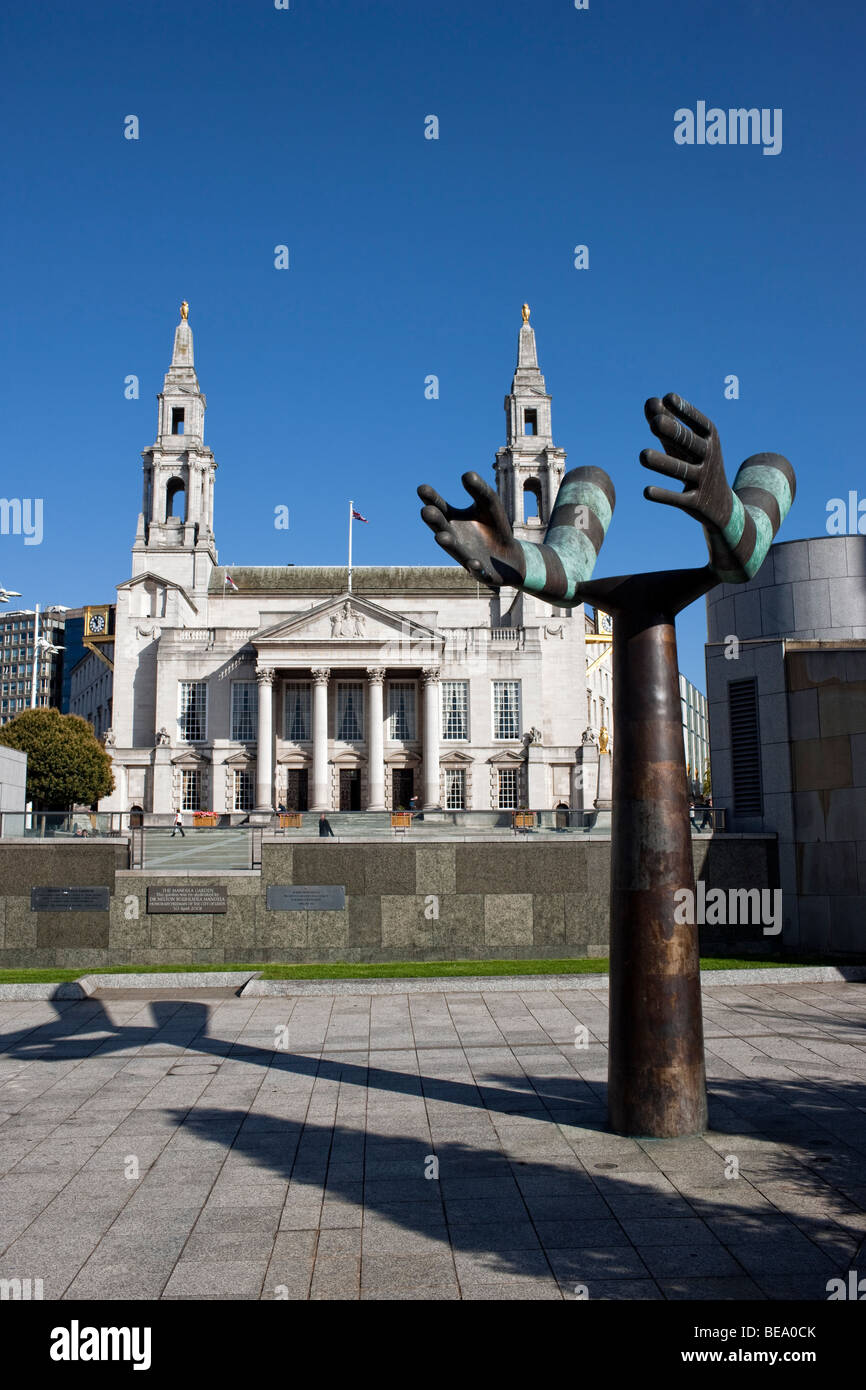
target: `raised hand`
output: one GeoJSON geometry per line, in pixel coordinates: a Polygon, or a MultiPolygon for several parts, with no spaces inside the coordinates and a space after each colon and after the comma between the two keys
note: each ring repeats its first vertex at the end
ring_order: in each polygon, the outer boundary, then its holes
{"type": "Polygon", "coordinates": [[[437,542],[477,578],[494,589],[504,585],[517,587],[555,605],[570,606],[580,602],[579,585],[589,579],[613,513],[615,493],[611,480],[602,469],[584,466],[566,474],[560,487],[543,545],[516,540],[498,495],[474,471],[463,475],[463,484],[474,500],[471,507],[460,509],[451,506],[426,484],[417,489],[425,504],[420,515],[434,532],[437,542]]]}
{"type": "Polygon", "coordinates": [[[651,397],[643,407],[652,432],[663,442],[666,452],[649,449],[640,454],[641,465],[686,484],[680,493],[649,485],[643,493],[649,500],[678,507],[701,522],[705,532],[712,570],[721,582],[745,582],[756,574],[793,500],[796,488],[795,474],[788,460],[777,454],[753,454],[740,466],[732,488],[727,482],[717,430],[713,423],[681,397],[671,392],[662,399],[651,397]]]}
{"type": "Polygon", "coordinates": [[[525,564],[522,550],[513,535],[510,523],[497,493],[475,472],[470,471],[462,475],[462,483],[474,501],[470,507],[460,508],[451,506],[429,485],[423,484],[417,488],[418,495],[425,504],[421,511],[421,517],[434,533],[436,542],[480,581],[495,589],[503,585],[520,587],[525,574],[525,564]]]}

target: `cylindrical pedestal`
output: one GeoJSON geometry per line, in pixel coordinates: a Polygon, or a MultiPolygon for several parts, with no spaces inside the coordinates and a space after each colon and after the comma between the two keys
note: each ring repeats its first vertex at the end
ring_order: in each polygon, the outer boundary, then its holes
{"type": "Polygon", "coordinates": [[[676,1137],[702,1132],[707,1120],[697,925],[675,922],[677,889],[694,888],[674,617],[658,613],[639,614],[617,611],[614,628],[613,667],[617,738],[613,759],[613,810],[611,892],[609,1118],[615,1132],[638,1137],[676,1137]]]}

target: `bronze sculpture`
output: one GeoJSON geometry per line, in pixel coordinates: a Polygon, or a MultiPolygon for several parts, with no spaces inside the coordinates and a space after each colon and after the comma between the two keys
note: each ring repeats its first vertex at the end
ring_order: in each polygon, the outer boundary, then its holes
{"type": "Polygon", "coordinates": [[[494,591],[504,585],[516,587],[558,606],[574,606],[588,600],[613,617],[613,674],[618,743],[613,763],[610,980],[609,1119],[614,1131],[634,1136],[671,1137],[702,1132],[707,1118],[697,926],[675,921],[675,892],[694,883],[687,783],[681,721],[675,627],[677,613],[721,582],[746,582],[758,571],[793,500],[796,486],[792,465],[778,454],[756,454],[742,463],[732,486],[727,483],[717,429],[709,419],[675,393],[645,402],[646,421],[666,452],[648,449],[639,454],[642,466],[685,484],[680,493],[649,485],[643,493],[649,500],[680,508],[702,524],[710,557],[706,567],[590,579],[615,506],[615,488],[605,471],[594,467],[576,468],[564,476],[542,545],[515,540],[500,498],[477,473],[467,472],[462,480],[473,502],[467,508],[453,508],[428,485],[418,487],[423,517],[439,545],[494,591]]]}

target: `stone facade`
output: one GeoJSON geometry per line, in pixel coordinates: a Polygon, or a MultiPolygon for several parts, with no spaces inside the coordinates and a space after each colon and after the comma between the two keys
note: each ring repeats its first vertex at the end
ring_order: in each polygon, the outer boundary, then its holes
{"type": "MultiPolygon", "coordinates": [[[[417,796],[420,807],[485,810],[517,807],[591,809],[594,792],[582,785],[579,750],[587,723],[612,727],[608,667],[583,688],[588,653],[583,608],[560,609],[508,590],[494,597],[456,566],[371,567],[348,571],[339,567],[219,567],[213,528],[215,460],[203,440],[205,404],[194,369],[192,331],[185,319],[177,327],[172,362],[159,398],[158,440],[144,452],[143,505],[135,537],[132,578],[118,586],[112,723],[116,791],[100,808],[166,818],[178,806],[238,816],[277,809],[396,809],[417,796]]],[[[540,539],[565,465],[565,453],[551,442],[550,401],[537,362],[534,332],[527,322],[520,331],[517,368],[506,403],[507,445],[496,455],[496,481],[519,535],[540,539]],[[534,523],[526,514],[527,497],[539,513],[534,523]]]]}
{"type": "Polygon", "coordinates": [[[715,806],[725,808],[730,831],[778,834],[784,945],[805,950],[858,953],[866,949],[866,541],[866,536],[839,536],[775,544],[757,577],[744,586],[721,586],[709,595],[707,661],[713,795],[715,806]]]}

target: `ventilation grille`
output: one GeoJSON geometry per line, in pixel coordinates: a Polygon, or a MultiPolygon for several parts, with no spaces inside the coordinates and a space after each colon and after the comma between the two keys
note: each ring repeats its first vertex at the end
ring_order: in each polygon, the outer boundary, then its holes
{"type": "Polygon", "coordinates": [[[732,757],[734,815],[754,816],[762,814],[762,799],[757,692],[756,680],[750,679],[730,683],[728,688],[732,757]]]}

